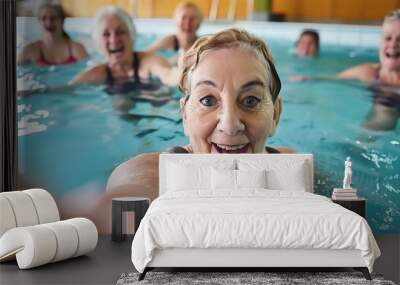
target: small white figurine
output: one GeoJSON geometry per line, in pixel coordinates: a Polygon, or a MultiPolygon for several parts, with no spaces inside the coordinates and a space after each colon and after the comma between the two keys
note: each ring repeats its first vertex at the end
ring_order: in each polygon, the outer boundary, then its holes
{"type": "Polygon", "coordinates": [[[345,167],[343,183],[343,189],[351,189],[352,171],[352,163],[350,157],[347,157],[345,163],[345,167]]]}

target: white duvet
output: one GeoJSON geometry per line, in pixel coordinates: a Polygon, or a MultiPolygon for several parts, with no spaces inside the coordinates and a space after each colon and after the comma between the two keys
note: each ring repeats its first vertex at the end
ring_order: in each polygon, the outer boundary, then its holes
{"type": "Polygon", "coordinates": [[[304,192],[267,190],[263,189],[249,189],[240,191],[211,193],[194,191],[174,192],[165,194],[155,200],[141,222],[133,241],[132,248],[132,261],[136,269],[141,273],[152,258],[155,249],[176,248],[259,248],[344,249],[359,249],[371,273],[374,261],[380,255],[380,251],[365,219],[354,213],[332,202],[328,198],[318,195],[304,192]]]}

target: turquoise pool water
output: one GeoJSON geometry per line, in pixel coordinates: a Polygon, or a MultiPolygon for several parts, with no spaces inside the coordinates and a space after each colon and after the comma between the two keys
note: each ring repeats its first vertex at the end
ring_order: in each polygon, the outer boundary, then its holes
{"type": "MultiPolygon", "coordinates": [[[[378,62],[377,49],[339,48],[335,46],[323,46],[321,56],[316,59],[299,59],[291,54],[292,43],[288,41],[268,40],[282,81],[283,112],[277,133],[267,144],[287,146],[301,152],[314,154],[315,164],[315,193],[331,196],[332,188],[342,184],[345,157],[351,156],[353,163],[353,184],[359,191],[359,195],[368,198],[367,217],[374,233],[400,233],[400,127],[389,131],[372,131],[361,127],[367,120],[374,103],[371,91],[356,82],[340,82],[314,81],[299,83],[289,82],[288,77],[295,74],[318,75],[331,75],[350,66],[364,62],[378,62]]],[[[65,194],[89,190],[104,191],[107,180],[114,168],[122,162],[140,153],[164,150],[174,145],[184,145],[189,142],[183,133],[178,106],[179,91],[170,88],[171,100],[163,106],[154,106],[147,102],[136,102],[129,110],[130,118],[122,117],[113,109],[112,97],[103,91],[104,86],[81,86],[65,92],[43,93],[18,98],[19,134],[19,172],[29,183],[48,189],[56,196],[62,198],[65,194]]],[[[82,62],[77,64],[59,67],[43,68],[28,66],[18,68],[18,80],[26,85],[62,85],[87,66],[88,62],[82,62]]],[[[157,36],[140,34],[136,44],[138,51],[154,40],[157,36]]],[[[89,63],[100,58],[99,54],[91,50],[89,63]]],[[[88,37],[73,33],[73,37],[88,41],[88,37]]]]}

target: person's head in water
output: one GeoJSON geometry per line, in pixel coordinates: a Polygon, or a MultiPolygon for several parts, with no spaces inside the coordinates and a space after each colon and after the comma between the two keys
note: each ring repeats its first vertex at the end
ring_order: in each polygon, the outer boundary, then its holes
{"type": "Polygon", "coordinates": [[[63,24],[64,26],[65,15],[63,10],[60,5],[50,4],[44,4],[39,7],[38,14],[38,20],[40,24],[43,34],[47,36],[53,37],[61,35],[69,40],[68,34],[64,31],[63,24]]]}
{"type": "Polygon", "coordinates": [[[305,30],[300,34],[299,38],[296,43],[296,55],[302,57],[315,57],[319,55],[319,35],[317,31],[313,30],[305,30]]]}
{"type": "Polygon", "coordinates": [[[198,29],[199,28],[203,18],[201,10],[195,4],[188,1],[179,3],[175,9],[174,14],[174,18],[176,22],[178,34],[179,33],[189,38],[195,37],[198,29]]]}
{"type": "Polygon", "coordinates": [[[278,124],[281,111],[281,103],[279,95],[281,83],[268,48],[262,40],[242,30],[228,29],[213,35],[199,38],[183,58],[183,69],[179,86],[184,95],[181,101],[181,110],[183,118],[184,130],[190,141],[189,151],[196,153],[265,153],[265,144],[268,137],[273,135],[278,124]]]}
{"type": "Polygon", "coordinates": [[[106,6],[97,12],[95,20],[95,29],[93,35],[93,37],[98,47],[104,54],[111,65],[118,63],[122,63],[131,59],[131,56],[135,39],[136,33],[132,18],[123,10],[115,6],[106,6]]]}
{"type": "Polygon", "coordinates": [[[381,38],[380,47],[380,51],[379,56],[382,67],[400,72],[400,9],[391,12],[385,17],[383,22],[381,38]]]}

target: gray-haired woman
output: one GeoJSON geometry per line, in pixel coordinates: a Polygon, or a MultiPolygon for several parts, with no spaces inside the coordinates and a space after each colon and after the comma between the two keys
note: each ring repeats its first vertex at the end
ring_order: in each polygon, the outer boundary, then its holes
{"type": "Polygon", "coordinates": [[[178,81],[178,69],[171,67],[165,59],[148,52],[134,52],[133,47],[135,40],[135,30],[132,19],[125,11],[115,6],[107,6],[98,11],[95,21],[95,30],[93,36],[99,49],[104,55],[106,59],[105,62],[92,67],[78,75],[71,83],[106,83],[111,87],[115,85],[120,93],[124,93],[125,89],[130,89],[132,84],[149,80],[153,75],[159,78],[164,84],[171,85],[176,85],[178,81]]]}

